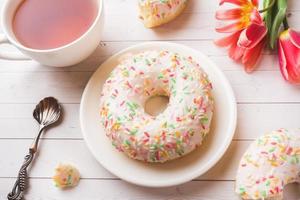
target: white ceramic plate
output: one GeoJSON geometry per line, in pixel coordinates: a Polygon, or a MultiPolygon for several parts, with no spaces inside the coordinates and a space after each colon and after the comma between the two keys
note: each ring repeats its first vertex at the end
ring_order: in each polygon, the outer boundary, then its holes
{"type": "Polygon", "coordinates": [[[108,171],[124,180],[134,184],[151,187],[161,187],[172,186],[184,183],[196,178],[204,173],[214,166],[223,155],[230,144],[234,134],[236,125],[237,113],[235,97],[231,87],[225,76],[211,60],[200,52],[185,46],[173,43],[159,42],[151,42],[137,45],[126,49],[114,55],[103,63],[90,79],[84,91],[81,102],[80,111],[80,122],[84,138],[90,150],[95,157],[108,171]],[[103,85],[109,74],[118,63],[121,58],[129,53],[138,53],[146,50],[167,50],[179,53],[183,55],[190,56],[197,60],[209,76],[213,86],[213,94],[215,101],[215,110],[212,122],[212,127],[210,132],[203,144],[193,152],[179,159],[162,164],[151,164],[138,161],[131,159],[124,154],[117,151],[111,144],[110,140],[105,136],[105,132],[100,123],[99,110],[100,93],[103,85]]]}

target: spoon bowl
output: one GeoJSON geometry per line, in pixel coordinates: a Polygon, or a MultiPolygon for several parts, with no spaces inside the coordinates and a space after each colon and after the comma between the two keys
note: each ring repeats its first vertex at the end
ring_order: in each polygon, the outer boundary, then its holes
{"type": "Polygon", "coordinates": [[[62,111],[61,107],[56,99],[52,97],[47,97],[42,100],[39,103],[36,107],[33,112],[33,116],[36,120],[41,126],[48,126],[57,122],[60,116],[62,111]]]}

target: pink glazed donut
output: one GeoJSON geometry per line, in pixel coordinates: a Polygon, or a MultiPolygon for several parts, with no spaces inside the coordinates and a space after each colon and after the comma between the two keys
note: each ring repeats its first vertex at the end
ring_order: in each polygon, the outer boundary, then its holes
{"type": "Polygon", "coordinates": [[[208,134],[213,111],[212,86],[206,74],[194,60],[190,57],[185,57],[178,54],[166,51],[146,51],[129,57],[121,62],[112,72],[110,76],[104,84],[100,102],[101,109],[100,114],[101,120],[107,135],[111,140],[113,145],[119,150],[126,153],[129,157],[148,162],[163,162],[177,158],[189,153],[202,143],[203,139],[208,134]],[[152,116],[146,113],[144,109],[145,103],[149,98],[157,95],[161,95],[169,97],[169,103],[166,109],[157,116],[152,116]]]}

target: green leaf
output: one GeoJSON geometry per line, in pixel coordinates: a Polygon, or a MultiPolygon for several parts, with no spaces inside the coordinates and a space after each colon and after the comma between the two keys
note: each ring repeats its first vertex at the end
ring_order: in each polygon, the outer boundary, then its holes
{"type": "Polygon", "coordinates": [[[274,19],[270,34],[270,46],[273,50],[275,48],[279,34],[279,30],[282,23],[286,16],[287,6],[287,0],[277,0],[277,11],[278,11],[274,19]]]}
{"type": "MultiPolygon", "coordinates": [[[[272,25],[273,9],[270,9],[265,12],[264,13],[264,21],[266,25],[268,30],[268,34],[270,34],[272,26],[272,25]]],[[[265,9],[269,7],[271,4],[273,0],[264,0],[263,8],[265,9]]]]}

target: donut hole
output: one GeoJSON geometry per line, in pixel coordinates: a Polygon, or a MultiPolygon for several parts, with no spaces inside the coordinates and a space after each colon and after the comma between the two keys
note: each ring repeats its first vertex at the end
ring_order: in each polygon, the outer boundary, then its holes
{"type": "Polygon", "coordinates": [[[156,116],[163,112],[166,108],[169,102],[169,98],[168,96],[158,95],[156,96],[150,97],[145,103],[145,112],[150,115],[152,116],[156,116]]]}

